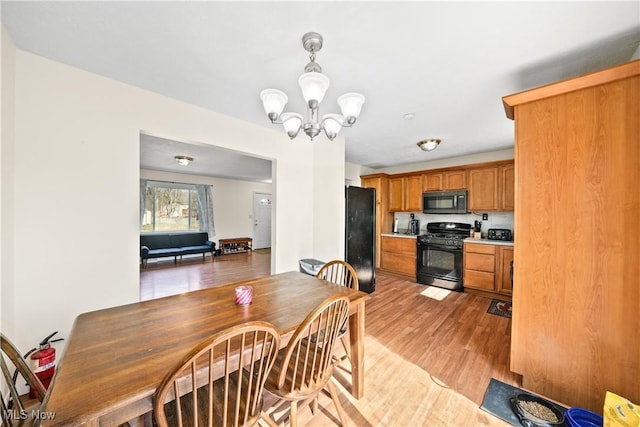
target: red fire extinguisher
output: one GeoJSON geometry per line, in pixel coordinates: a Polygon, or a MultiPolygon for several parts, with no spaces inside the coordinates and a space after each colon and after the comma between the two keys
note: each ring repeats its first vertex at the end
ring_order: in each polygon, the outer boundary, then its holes
{"type": "MultiPolygon", "coordinates": [[[[39,347],[32,349],[24,355],[31,369],[39,379],[45,388],[47,389],[53,377],[55,370],[55,363],[56,349],[51,346],[51,343],[64,340],[62,339],[50,339],[59,332],[56,331],[45,338],[39,343],[39,347]]],[[[30,390],[30,398],[34,398],[36,397],[34,392],[30,390]]],[[[14,383],[15,381],[15,374],[14,376],[14,383]]]]}

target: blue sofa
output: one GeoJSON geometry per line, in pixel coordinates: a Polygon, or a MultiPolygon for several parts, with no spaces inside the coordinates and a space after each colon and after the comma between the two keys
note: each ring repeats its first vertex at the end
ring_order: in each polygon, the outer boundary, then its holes
{"type": "Polygon", "coordinates": [[[216,244],[208,239],[208,233],[204,232],[184,232],[182,233],[152,233],[140,235],[140,253],[141,265],[145,266],[148,259],[153,258],[170,257],[174,257],[174,263],[177,263],[177,257],[189,254],[203,254],[204,260],[206,253],[211,253],[213,261],[216,244]]]}

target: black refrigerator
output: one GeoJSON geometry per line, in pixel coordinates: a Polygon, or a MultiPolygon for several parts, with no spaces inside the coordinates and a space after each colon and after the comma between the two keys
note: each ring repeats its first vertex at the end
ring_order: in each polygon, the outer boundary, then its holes
{"type": "Polygon", "coordinates": [[[375,189],[350,186],[346,186],[345,193],[346,197],[345,244],[345,259],[355,270],[358,277],[360,290],[371,294],[375,289],[375,196],[375,189]]]}

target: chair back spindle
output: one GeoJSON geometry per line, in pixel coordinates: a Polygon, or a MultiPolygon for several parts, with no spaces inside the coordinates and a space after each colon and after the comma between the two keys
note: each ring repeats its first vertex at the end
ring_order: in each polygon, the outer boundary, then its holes
{"type": "MultiPolygon", "coordinates": [[[[340,332],[340,327],[346,323],[349,313],[349,301],[347,297],[337,294],[328,298],[313,310],[299,326],[294,333],[286,348],[279,355],[275,365],[265,385],[266,390],[283,400],[291,402],[291,425],[296,426],[297,402],[314,398],[325,386],[329,387],[330,393],[338,411],[341,421],[344,414],[337,398],[337,392],[330,380],[333,374],[333,349],[340,332]]],[[[270,424],[274,421],[265,414],[266,421],[270,424]]]]}
{"type": "Polygon", "coordinates": [[[174,369],[170,371],[156,392],[154,403],[155,418],[160,427],[177,426],[241,426],[254,425],[259,418],[262,408],[262,394],[266,378],[274,363],[279,349],[280,337],[273,326],[265,322],[248,322],[217,333],[191,350],[174,369]]]}
{"type": "Polygon", "coordinates": [[[13,421],[20,418],[21,414],[27,409],[21,399],[17,385],[14,381],[14,369],[19,374],[18,378],[22,378],[30,388],[38,402],[42,402],[45,396],[46,390],[39,379],[29,367],[13,343],[7,339],[5,335],[0,333],[0,366],[2,371],[3,379],[0,383],[0,391],[8,390],[7,393],[0,396],[0,408],[2,415],[3,426],[11,426],[13,421]]]}
{"type": "Polygon", "coordinates": [[[334,260],[327,263],[320,269],[316,275],[318,278],[343,286],[345,286],[352,289],[359,290],[358,277],[353,267],[347,262],[340,260],[334,260]]]}

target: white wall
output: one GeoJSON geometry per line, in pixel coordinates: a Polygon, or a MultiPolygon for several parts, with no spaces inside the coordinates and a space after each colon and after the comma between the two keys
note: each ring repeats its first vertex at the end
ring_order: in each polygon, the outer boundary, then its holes
{"type": "Polygon", "coordinates": [[[17,50],[15,82],[15,140],[1,143],[15,150],[14,170],[8,178],[15,194],[15,203],[8,206],[3,201],[2,210],[14,218],[15,247],[13,260],[3,252],[3,264],[10,261],[14,268],[13,277],[3,278],[2,289],[15,289],[14,318],[18,346],[28,348],[52,330],[59,330],[62,337],[68,336],[74,317],[83,312],[137,301],[139,281],[139,136],[141,131],[170,138],[220,146],[270,159],[274,161],[275,233],[274,273],[298,269],[298,259],[339,253],[338,231],[329,228],[343,223],[343,210],[344,140],[335,144],[319,145],[290,140],[280,129],[257,126],[17,50]],[[338,177],[316,181],[316,171],[337,172],[338,177]]]}
{"type": "Polygon", "coordinates": [[[345,171],[344,162],[340,164],[331,161],[331,158],[344,158],[344,139],[339,137],[332,141],[319,141],[314,146],[314,156],[323,162],[318,162],[314,170],[314,198],[317,207],[322,206],[326,209],[336,209],[340,215],[325,215],[317,212],[313,219],[314,236],[315,240],[313,251],[303,258],[313,258],[325,261],[336,259],[344,259],[344,245],[345,221],[344,214],[345,210],[344,175],[345,171]],[[334,194],[337,188],[338,198],[334,194]]]}
{"type": "Polygon", "coordinates": [[[272,194],[272,184],[192,175],[148,170],[141,169],[140,178],[150,180],[196,184],[213,185],[214,218],[215,222],[215,234],[210,234],[210,238],[218,244],[219,239],[239,237],[253,237],[254,228],[253,213],[253,196],[255,192],[272,194]]]}
{"type": "Polygon", "coordinates": [[[475,154],[448,158],[426,162],[422,162],[403,165],[395,167],[381,168],[367,173],[382,173],[393,174],[433,169],[457,166],[503,160],[514,159],[514,148],[509,149],[475,154]]]}
{"type": "Polygon", "coordinates": [[[360,186],[361,183],[360,176],[371,173],[375,173],[374,170],[361,165],[345,162],[345,185],[356,186],[360,186]]]}
{"type": "Polygon", "coordinates": [[[12,40],[3,26],[1,32],[1,83],[0,87],[1,105],[1,115],[0,177],[0,278],[2,285],[0,292],[0,330],[9,337],[15,336],[15,309],[14,302],[15,288],[14,259],[13,250],[15,235],[13,227],[14,219],[14,213],[12,209],[14,194],[14,108],[15,58],[16,50],[12,40]]]}

